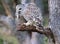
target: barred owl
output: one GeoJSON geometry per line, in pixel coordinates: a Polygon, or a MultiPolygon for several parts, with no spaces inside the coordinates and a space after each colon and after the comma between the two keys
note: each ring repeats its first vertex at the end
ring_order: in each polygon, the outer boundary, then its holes
{"type": "Polygon", "coordinates": [[[43,25],[43,20],[40,8],[38,7],[37,6],[35,3],[31,3],[27,4],[22,13],[23,16],[27,22],[28,23],[23,23],[26,25],[33,25],[37,27],[38,27],[42,25],[43,25]]]}
{"type": "Polygon", "coordinates": [[[38,27],[43,25],[43,20],[40,8],[38,7],[37,6],[35,3],[30,3],[23,5],[22,3],[20,6],[16,6],[18,7],[16,11],[16,14],[19,13],[18,15],[25,17],[24,18],[27,22],[28,23],[24,23],[27,27],[29,25],[33,25],[37,27],[38,27]]]}

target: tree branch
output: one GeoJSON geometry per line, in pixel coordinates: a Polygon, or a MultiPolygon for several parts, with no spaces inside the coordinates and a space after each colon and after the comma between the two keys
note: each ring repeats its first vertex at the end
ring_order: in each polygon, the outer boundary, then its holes
{"type": "Polygon", "coordinates": [[[28,25],[30,26],[27,26],[23,24],[22,25],[18,25],[17,27],[18,31],[26,31],[37,32],[41,34],[47,35],[51,35],[52,33],[50,28],[43,28],[43,26],[42,26],[38,29],[36,29],[36,27],[32,25],[33,26],[28,25]]]}
{"type": "Polygon", "coordinates": [[[23,24],[19,24],[17,27],[18,31],[26,31],[37,32],[41,34],[43,34],[47,36],[49,39],[49,37],[52,38],[53,43],[55,44],[54,34],[53,33],[50,28],[46,27],[48,28],[44,28],[42,25],[39,29],[36,29],[36,27],[32,25],[31,27],[31,25],[27,26],[23,24]]]}

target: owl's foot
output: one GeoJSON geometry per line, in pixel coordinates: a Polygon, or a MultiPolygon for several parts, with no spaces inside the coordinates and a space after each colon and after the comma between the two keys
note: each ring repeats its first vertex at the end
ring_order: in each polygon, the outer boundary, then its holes
{"type": "Polygon", "coordinates": [[[26,23],[22,23],[27,26],[30,24],[26,23]]]}
{"type": "Polygon", "coordinates": [[[29,21],[26,23],[24,23],[24,25],[29,26],[29,25],[33,25],[33,22],[29,21]]]}

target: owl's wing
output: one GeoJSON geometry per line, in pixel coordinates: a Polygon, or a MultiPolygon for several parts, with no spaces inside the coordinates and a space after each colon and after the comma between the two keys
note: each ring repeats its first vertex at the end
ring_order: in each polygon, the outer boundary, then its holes
{"type": "Polygon", "coordinates": [[[25,18],[28,22],[30,20],[34,21],[34,19],[36,23],[37,21],[37,24],[42,24],[42,18],[43,20],[42,16],[41,11],[36,5],[36,4],[31,3],[33,4],[29,3],[25,8],[23,12],[24,19],[25,18]]]}

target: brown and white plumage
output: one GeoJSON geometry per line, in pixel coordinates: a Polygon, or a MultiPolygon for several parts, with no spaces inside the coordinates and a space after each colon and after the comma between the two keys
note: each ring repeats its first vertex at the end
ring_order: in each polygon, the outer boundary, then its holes
{"type": "Polygon", "coordinates": [[[22,13],[22,14],[26,20],[27,21],[26,25],[32,25],[28,23],[33,23],[33,25],[36,25],[36,26],[41,24],[42,26],[42,20],[43,22],[42,18],[43,20],[42,16],[41,11],[39,7],[37,7],[35,3],[31,3],[27,4],[27,5],[22,13]],[[34,24],[34,23],[35,23],[36,24],[34,24]]]}
{"type": "Polygon", "coordinates": [[[17,8],[16,12],[17,18],[19,15],[24,17],[24,19],[28,22],[23,24],[27,25],[33,25],[38,27],[39,25],[43,25],[43,20],[40,8],[38,7],[37,6],[34,2],[34,0],[31,0],[31,2],[27,4],[22,4],[15,7],[17,7],[16,10],[17,8]],[[18,9],[22,8],[21,9],[21,10],[18,9]],[[20,12],[20,13],[19,14],[19,12],[20,12]]]}

